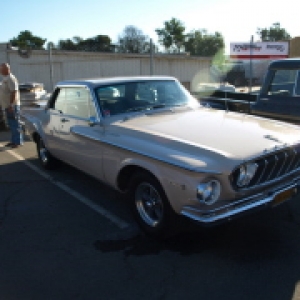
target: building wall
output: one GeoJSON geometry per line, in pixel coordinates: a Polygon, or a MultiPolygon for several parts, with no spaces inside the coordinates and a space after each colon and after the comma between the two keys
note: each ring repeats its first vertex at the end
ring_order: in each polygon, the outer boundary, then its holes
{"type": "Polygon", "coordinates": [[[289,57],[300,57],[300,37],[296,37],[292,39],[291,38],[290,45],[290,53],[289,57]]]}
{"type": "MultiPolygon", "coordinates": [[[[50,61],[52,61],[53,79],[54,84],[61,80],[87,78],[121,76],[129,76],[150,75],[150,55],[144,55],[123,54],[115,53],[100,53],[86,52],[64,51],[52,51],[52,59],[50,60],[49,52],[45,50],[33,50],[29,58],[24,58],[19,55],[18,51],[10,50],[6,50],[6,45],[0,43],[0,57],[1,61],[9,61],[13,72],[21,82],[31,81],[32,82],[40,82],[44,84],[45,88],[48,92],[52,92],[51,80],[50,61]]],[[[192,57],[183,55],[154,55],[153,64],[154,75],[167,75],[176,77],[187,87],[189,87],[194,77],[199,71],[208,69],[211,64],[211,58],[192,57]]]]}

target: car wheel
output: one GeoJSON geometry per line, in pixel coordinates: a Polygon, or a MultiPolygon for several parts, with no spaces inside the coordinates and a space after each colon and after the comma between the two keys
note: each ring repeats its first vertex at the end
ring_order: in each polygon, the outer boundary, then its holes
{"type": "Polygon", "coordinates": [[[46,169],[52,169],[56,168],[58,164],[58,160],[50,154],[50,153],[46,147],[43,140],[39,136],[37,143],[37,149],[39,160],[42,166],[46,169]]]}
{"type": "Polygon", "coordinates": [[[131,207],[136,220],[145,233],[158,238],[164,238],[170,235],[173,230],[174,220],[176,218],[176,214],[173,210],[159,182],[152,175],[145,172],[138,172],[132,177],[129,192],[131,207]]]}

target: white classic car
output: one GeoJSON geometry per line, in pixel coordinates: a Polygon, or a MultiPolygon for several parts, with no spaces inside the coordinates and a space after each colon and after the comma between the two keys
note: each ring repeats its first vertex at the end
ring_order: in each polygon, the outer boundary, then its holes
{"type": "Polygon", "coordinates": [[[231,112],[221,111],[201,106],[174,77],[132,77],[59,82],[45,109],[31,109],[23,110],[22,117],[29,133],[37,145],[38,154],[41,164],[48,169],[54,168],[59,159],[97,178],[123,193],[128,195],[137,221],[146,232],[157,236],[165,234],[178,217],[184,216],[204,224],[212,224],[231,219],[244,213],[258,208],[273,207],[296,195],[300,171],[300,127],[257,117],[231,112]]]}

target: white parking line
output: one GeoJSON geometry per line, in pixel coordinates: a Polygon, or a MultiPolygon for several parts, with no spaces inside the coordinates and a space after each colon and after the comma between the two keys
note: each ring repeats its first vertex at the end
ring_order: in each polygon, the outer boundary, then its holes
{"type": "MultiPolygon", "coordinates": [[[[97,205],[92,201],[74,190],[70,188],[66,185],[62,183],[57,181],[51,176],[34,165],[26,160],[26,159],[18,154],[12,150],[6,150],[8,153],[18,160],[21,161],[30,168],[49,181],[61,189],[74,197],[82,203],[89,207],[98,213],[102,216],[106,218],[116,225],[121,229],[124,229],[129,228],[129,224],[124,221],[118,217],[114,215],[101,206],[97,205]]],[[[0,147],[4,147],[5,146],[0,143],[0,147]]]]}

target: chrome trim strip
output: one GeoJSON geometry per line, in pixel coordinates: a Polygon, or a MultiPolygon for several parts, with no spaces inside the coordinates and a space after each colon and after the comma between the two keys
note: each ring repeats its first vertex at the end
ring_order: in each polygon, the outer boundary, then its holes
{"type": "Polygon", "coordinates": [[[191,219],[207,224],[226,219],[230,220],[232,217],[255,208],[270,204],[274,200],[276,196],[283,192],[291,189],[295,189],[295,193],[292,197],[297,193],[297,183],[288,186],[277,191],[272,195],[264,197],[261,199],[257,200],[257,198],[265,195],[260,194],[247,198],[241,200],[231,204],[219,208],[215,210],[209,211],[200,211],[195,208],[191,207],[183,207],[180,213],[181,214],[191,219]]]}
{"type": "MultiPolygon", "coordinates": [[[[246,101],[249,103],[255,102],[256,100],[251,101],[249,100],[241,100],[226,98],[219,98],[215,97],[212,97],[208,98],[202,98],[204,99],[200,101],[203,102],[208,102],[214,98],[221,101],[225,101],[224,102],[229,100],[230,99],[230,102],[234,103],[238,103],[245,104],[246,101]]],[[[221,104],[223,104],[222,102],[221,104]]]]}
{"type": "Polygon", "coordinates": [[[286,170],[287,172],[288,173],[292,168],[293,163],[296,157],[297,151],[296,153],[295,149],[292,149],[292,154],[293,152],[292,156],[293,154],[293,158],[292,158],[290,163],[286,170]]]}
{"type": "Polygon", "coordinates": [[[300,163],[300,156],[298,159],[298,162],[296,162],[295,167],[296,168],[298,168],[300,163]]]}
{"type": "Polygon", "coordinates": [[[276,154],[275,155],[274,157],[276,162],[275,163],[272,169],[269,174],[268,178],[265,180],[267,181],[271,178],[275,169],[277,165],[279,160],[276,154]]]}
{"type": "Polygon", "coordinates": [[[255,185],[248,188],[243,189],[239,189],[240,192],[245,191],[249,191],[254,190],[258,188],[262,188],[262,187],[274,184],[279,181],[285,178],[286,177],[290,176],[300,171],[300,167],[296,169],[295,169],[289,173],[287,173],[283,175],[280,177],[274,179],[270,181],[265,182],[259,185],[255,185]]]}
{"type": "Polygon", "coordinates": [[[123,147],[114,143],[108,142],[94,137],[90,135],[77,132],[74,128],[69,129],[73,134],[86,138],[90,139],[94,141],[106,144],[117,148],[131,152],[162,162],[171,165],[190,171],[198,173],[209,174],[218,175],[222,175],[222,173],[218,171],[212,170],[202,170],[204,171],[194,168],[190,168],[183,165],[178,164],[167,161],[155,156],[149,155],[147,155],[131,148],[123,147]]]}
{"type": "Polygon", "coordinates": [[[268,163],[267,159],[264,159],[264,164],[265,164],[264,168],[261,172],[261,175],[257,181],[256,186],[260,184],[262,178],[266,170],[268,163]]]}
{"type": "Polygon", "coordinates": [[[60,82],[55,86],[58,88],[75,88],[84,87],[88,89],[90,88],[86,85],[86,83],[70,84],[67,83],[63,84],[60,82]]]}
{"type": "Polygon", "coordinates": [[[284,166],[286,163],[288,156],[286,152],[284,152],[284,157],[285,155],[284,162],[282,164],[280,169],[276,175],[276,176],[279,175],[280,176],[282,169],[283,171],[284,166]]]}
{"type": "MultiPolygon", "coordinates": [[[[277,154],[275,153],[268,153],[266,156],[258,157],[255,159],[249,160],[249,162],[256,162],[260,160],[265,165],[258,180],[257,180],[255,184],[251,185],[250,187],[242,188],[237,189],[234,185],[236,184],[231,180],[231,183],[234,190],[243,191],[249,191],[269,185],[277,182],[300,171],[300,152],[298,153],[295,149],[295,147],[300,146],[299,144],[295,144],[291,146],[290,146],[284,150],[282,148],[277,154]],[[265,173],[267,166],[269,162],[268,162],[267,158],[273,155],[275,156],[280,153],[283,153],[285,156],[284,162],[277,174],[280,174],[287,160],[290,155],[286,152],[290,150],[294,152],[294,158],[292,159],[290,164],[286,170],[286,172],[278,177],[273,179],[269,181],[267,179],[262,182],[262,179],[265,173]],[[292,168],[292,164],[294,164],[294,166],[292,170],[288,170],[292,168]],[[297,154],[299,154],[299,157],[297,161],[297,158],[297,154]]],[[[235,172],[236,169],[231,173],[231,174],[235,172]]]]}

